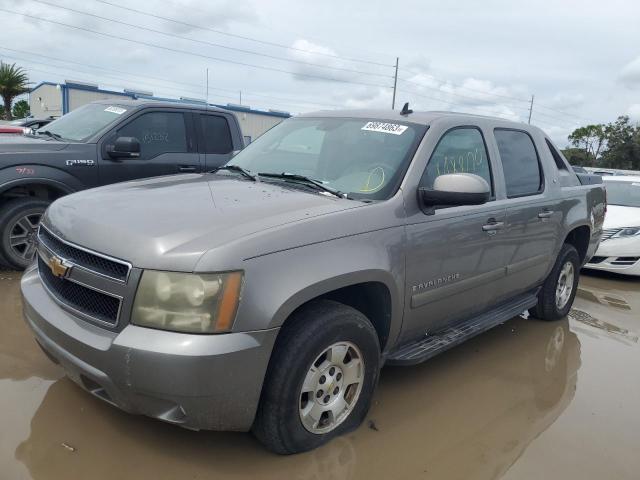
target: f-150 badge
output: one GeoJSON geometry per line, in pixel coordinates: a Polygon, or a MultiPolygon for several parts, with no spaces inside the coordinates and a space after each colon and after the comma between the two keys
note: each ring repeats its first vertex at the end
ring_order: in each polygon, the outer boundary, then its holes
{"type": "Polygon", "coordinates": [[[76,159],[72,160],[66,160],[66,165],[69,166],[93,166],[95,165],[95,161],[91,159],[76,159]]]}

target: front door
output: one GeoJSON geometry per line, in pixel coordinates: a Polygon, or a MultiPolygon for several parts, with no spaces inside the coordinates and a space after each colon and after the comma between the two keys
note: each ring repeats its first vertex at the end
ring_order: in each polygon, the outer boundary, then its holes
{"type": "Polygon", "coordinates": [[[504,280],[505,272],[502,240],[506,214],[505,204],[498,205],[495,201],[491,166],[482,132],[474,127],[457,127],[443,134],[429,160],[421,181],[422,186],[431,187],[435,178],[442,174],[463,172],[476,174],[484,178],[491,187],[492,199],[484,205],[460,206],[436,209],[433,214],[417,213],[408,219],[407,232],[405,318],[403,324],[402,341],[408,341],[435,332],[451,323],[482,311],[490,305],[490,301],[500,295],[504,280]]]}
{"type": "Polygon", "coordinates": [[[181,173],[196,173],[201,171],[200,159],[195,144],[190,126],[191,122],[191,116],[180,111],[154,110],[146,110],[131,119],[108,136],[100,149],[101,157],[99,164],[100,184],[107,184],[134,179],[181,173]],[[139,141],[141,149],[139,158],[129,159],[113,159],[106,154],[106,146],[119,137],[134,137],[139,141]]]}

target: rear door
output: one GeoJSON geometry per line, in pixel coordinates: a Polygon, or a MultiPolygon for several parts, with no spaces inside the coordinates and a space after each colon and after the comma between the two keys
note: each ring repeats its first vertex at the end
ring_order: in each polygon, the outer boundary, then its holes
{"type": "Polygon", "coordinates": [[[505,274],[503,246],[502,242],[506,211],[503,202],[495,202],[494,176],[482,130],[474,126],[457,126],[443,133],[429,160],[420,182],[420,186],[432,187],[434,179],[441,174],[463,172],[476,174],[484,178],[491,187],[492,197],[487,204],[438,208],[431,214],[419,211],[409,216],[406,230],[407,236],[406,271],[406,304],[402,341],[408,341],[438,330],[453,322],[485,310],[500,293],[505,274]]]}
{"type": "Polygon", "coordinates": [[[507,200],[507,216],[504,251],[506,256],[507,280],[510,296],[522,292],[539,285],[550,267],[558,240],[562,215],[556,198],[547,184],[547,178],[552,179],[551,171],[546,177],[541,161],[539,152],[531,135],[523,130],[495,128],[494,135],[504,175],[507,200]]]}
{"type": "Polygon", "coordinates": [[[230,120],[226,115],[213,113],[202,113],[194,114],[196,129],[198,132],[198,148],[205,171],[208,171],[225,164],[233,157],[234,145],[229,120],[230,120]]]}
{"type": "Polygon", "coordinates": [[[104,139],[100,148],[100,184],[106,184],[141,178],[180,173],[198,172],[202,171],[199,155],[197,151],[193,130],[193,119],[188,111],[177,109],[152,109],[145,109],[128,119],[125,123],[120,125],[104,139]],[[112,159],[106,152],[106,146],[113,143],[117,137],[134,137],[140,142],[141,150],[139,158],[131,159],[112,159]]]}

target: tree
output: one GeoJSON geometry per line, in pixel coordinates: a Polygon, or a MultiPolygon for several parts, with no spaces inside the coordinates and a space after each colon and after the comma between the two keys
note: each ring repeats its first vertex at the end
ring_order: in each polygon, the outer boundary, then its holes
{"type": "Polygon", "coordinates": [[[12,112],[12,116],[19,119],[24,118],[29,116],[30,112],[30,108],[29,103],[25,100],[19,100],[13,105],[12,112]]]}
{"type": "Polygon", "coordinates": [[[596,161],[592,154],[585,152],[585,150],[581,148],[568,148],[561,151],[565,157],[571,165],[592,167],[596,166],[596,161]]]}
{"type": "Polygon", "coordinates": [[[28,78],[27,74],[23,68],[17,67],[15,63],[11,65],[0,61],[0,96],[2,97],[4,106],[4,115],[6,120],[11,120],[11,106],[13,101],[16,97],[29,91],[28,86],[28,78]]]}
{"type": "Polygon", "coordinates": [[[605,131],[607,138],[607,149],[602,156],[602,165],[606,167],[627,170],[636,170],[640,169],[640,127],[631,124],[628,116],[621,116],[614,122],[610,123],[606,126],[605,131]]]}
{"type": "Polygon", "coordinates": [[[602,152],[606,147],[607,135],[605,131],[605,126],[601,124],[589,125],[574,130],[568,137],[569,140],[574,147],[583,149],[587,158],[591,156],[593,158],[597,161],[602,152]]]}

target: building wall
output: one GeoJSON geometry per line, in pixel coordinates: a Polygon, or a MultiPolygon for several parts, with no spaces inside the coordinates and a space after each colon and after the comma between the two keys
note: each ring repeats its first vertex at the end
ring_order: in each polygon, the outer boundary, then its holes
{"type": "Polygon", "coordinates": [[[42,84],[30,93],[29,97],[30,109],[32,116],[39,118],[53,116],[57,117],[62,115],[63,108],[62,101],[62,94],[61,90],[57,89],[56,85],[42,84]]]}
{"type": "Polygon", "coordinates": [[[129,99],[132,97],[98,91],[74,89],[75,88],[68,88],[69,96],[69,111],[72,111],[88,103],[99,100],[112,100],[116,102],[123,99],[129,99]]]}
{"type": "Polygon", "coordinates": [[[248,112],[234,111],[233,113],[235,114],[240,124],[243,135],[251,137],[252,141],[269,129],[281,122],[285,118],[274,116],[270,116],[248,112]]]}

